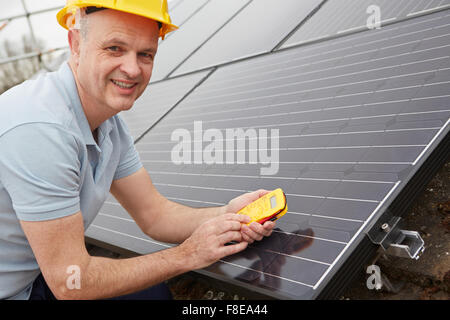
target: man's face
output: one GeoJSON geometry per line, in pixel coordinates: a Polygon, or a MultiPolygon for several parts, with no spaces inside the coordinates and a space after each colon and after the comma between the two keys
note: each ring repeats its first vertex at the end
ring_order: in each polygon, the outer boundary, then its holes
{"type": "Polygon", "coordinates": [[[121,111],[130,109],[135,101],[144,91],[150,79],[155,55],[157,50],[159,30],[156,22],[146,18],[113,10],[104,10],[88,15],[85,36],[77,35],[79,42],[79,49],[74,58],[79,92],[82,103],[94,106],[97,112],[104,112],[114,114],[121,111]]]}

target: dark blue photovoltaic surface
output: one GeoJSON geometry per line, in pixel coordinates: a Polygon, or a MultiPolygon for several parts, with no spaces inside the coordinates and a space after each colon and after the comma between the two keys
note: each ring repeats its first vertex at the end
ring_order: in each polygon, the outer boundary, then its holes
{"type": "Polygon", "coordinates": [[[228,23],[207,42],[203,45],[173,73],[178,75],[212,66],[261,53],[269,52],[316,8],[323,0],[283,0],[282,2],[269,0],[259,0],[253,1],[228,23]]]}
{"type": "Polygon", "coordinates": [[[147,130],[153,125],[167,112],[188,94],[209,72],[201,72],[195,74],[149,85],[130,110],[120,113],[121,117],[125,120],[132,136],[136,140],[147,130]]]}
{"type": "MultiPolygon", "coordinates": [[[[198,207],[223,205],[240,194],[261,188],[270,189],[282,187],[286,194],[289,212],[277,222],[277,227],[272,236],[251,245],[242,253],[227,257],[207,268],[203,272],[276,297],[303,299],[315,298],[364,235],[366,228],[392,200],[391,196],[404,187],[439,139],[449,131],[450,105],[450,10],[397,22],[378,30],[370,30],[323,42],[276,52],[218,68],[136,144],[143,163],[158,190],[169,199],[189,206],[198,207]],[[201,120],[203,133],[210,128],[224,135],[215,142],[226,148],[226,130],[240,128],[260,139],[265,129],[269,137],[278,132],[278,147],[272,150],[272,163],[262,163],[259,153],[256,163],[249,163],[252,141],[246,137],[246,157],[244,163],[174,163],[172,151],[179,141],[172,141],[171,136],[177,129],[186,130],[193,138],[201,120]],[[273,165],[278,171],[272,175],[263,175],[261,169],[273,165]]],[[[112,197],[106,203],[98,217],[86,232],[89,237],[142,254],[164,249],[169,245],[156,242],[144,235],[124,210],[112,197]]],[[[201,144],[203,150],[212,142],[205,139],[201,144]]]]}
{"type": "Polygon", "coordinates": [[[389,0],[328,0],[320,10],[300,29],[289,38],[284,45],[285,47],[309,41],[328,37],[351,31],[367,29],[368,24],[371,28],[375,21],[376,13],[374,6],[379,7],[379,17],[381,21],[381,27],[390,22],[438,9],[442,8],[446,6],[450,6],[450,0],[399,0],[395,1],[389,0]]]}

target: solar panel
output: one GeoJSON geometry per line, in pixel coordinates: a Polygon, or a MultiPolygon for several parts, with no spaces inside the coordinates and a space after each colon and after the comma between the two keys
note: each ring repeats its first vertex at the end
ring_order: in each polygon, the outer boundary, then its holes
{"type": "Polygon", "coordinates": [[[171,19],[174,24],[178,26],[182,25],[204,5],[211,0],[184,0],[179,3],[175,3],[173,9],[170,9],[170,13],[171,19]]]}
{"type": "Polygon", "coordinates": [[[228,62],[241,58],[270,51],[318,5],[321,3],[321,0],[286,0],[281,2],[266,0],[253,1],[243,10],[238,15],[216,34],[175,71],[174,75],[182,74],[210,66],[228,62]]]}
{"type": "Polygon", "coordinates": [[[168,6],[169,10],[172,10],[182,2],[185,0],[171,0],[173,1],[168,1],[168,6]]]}
{"type": "Polygon", "coordinates": [[[142,134],[156,123],[160,118],[180,101],[197,85],[201,82],[208,73],[207,71],[193,74],[186,76],[173,79],[169,81],[150,84],[139,99],[135,103],[133,107],[129,110],[120,114],[126,123],[134,140],[138,139],[142,134]]]}
{"type": "Polygon", "coordinates": [[[146,236],[139,228],[134,221],[112,196],[110,195],[94,221],[88,229],[86,230],[85,235],[88,241],[95,243],[98,241],[133,252],[144,253],[149,253],[161,250],[171,246],[167,244],[156,241],[146,236]]]}
{"type": "Polygon", "coordinates": [[[383,0],[360,0],[356,1],[348,0],[329,0],[323,6],[313,17],[308,21],[285,43],[283,47],[289,46],[336,35],[351,31],[372,28],[376,26],[374,19],[379,18],[382,25],[412,15],[442,8],[446,6],[450,5],[450,0],[401,0],[397,1],[383,0]]]}
{"type": "MultiPolygon", "coordinates": [[[[244,252],[225,258],[200,272],[273,297],[303,299],[317,298],[362,241],[368,231],[392,203],[441,142],[449,138],[450,64],[450,10],[391,24],[379,30],[367,31],[320,43],[280,51],[221,67],[212,74],[135,145],[158,190],[169,199],[195,207],[220,205],[245,192],[261,188],[272,189],[282,186],[287,196],[289,211],[278,223],[272,236],[249,246],[244,252]],[[190,135],[194,153],[176,165],[174,149],[180,141],[172,141],[172,134],[178,129],[190,135]],[[248,130],[244,142],[245,158],[238,164],[237,139],[227,136],[227,128],[248,130]],[[214,140],[203,134],[214,128],[217,146],[214,157],[208,148],[214,140]],[[275,175],[263,174],[262,169],[272,165],[279,166],[275,175]],[[257,161],[251,161],[254,139],[258,141],[257,161]],[[217,158],[230,141],[236,142],[230,152],[217,158]],[[271,129],[278,129],[278,142],[273,137],[271,129]],[[224,161],[232,153],[233,161],[224,161]]],[[[110,199],[87,231],[88,237],[142,254],[166,248],[167,244],[159,244],[142,234],[115,201],[110,199]]]]}
{"type": "Polygon", "coordinates": [[[173,70],[193,53],[231,18],[249,2],[249,0],[237,0],[231,1],[211,0],[193,17],[182,26],[170,39],[170,41],[162,41],[159,45],[156,64],[154,66],[152,77],[152,81],[161,80],[170,74],[173,70]]]}

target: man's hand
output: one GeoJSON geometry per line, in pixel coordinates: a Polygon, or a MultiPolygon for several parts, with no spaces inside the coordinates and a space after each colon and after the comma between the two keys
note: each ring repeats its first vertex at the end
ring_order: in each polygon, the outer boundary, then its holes
{"type": "MultiPolygon", "coordinates": [[[[259,241],[265,236],[270,236],[275,226],[275,222],[267,221],[262,225],[256,222],[251,223],[248,227],[245,223],[241,227],[241,232],[242,238],[245,242],[252,243],[256,240],[259,241]]],[[[231,200],[226,207],[227,212],[235,213],[256,200],[270,192],[266,190],[261,189],[256,191],[239,196],[231,200]]]]}
{"type": "Polygon", "coordinates": [[[227,213],[209,220],[200,225],[192,234],[189,238],[184,241],[179,247],[183,249],[186,261],[190,269],[200,269],[206,267],[220,259],[226,256],[234,254],[243,250],[247,247],[248,242],[242,240],[241,225],[249,222],[251,217],[231,213],[227,213]],[[226,244],[233,241],[239,242],[238,243],[227,245],[226,244]]]}

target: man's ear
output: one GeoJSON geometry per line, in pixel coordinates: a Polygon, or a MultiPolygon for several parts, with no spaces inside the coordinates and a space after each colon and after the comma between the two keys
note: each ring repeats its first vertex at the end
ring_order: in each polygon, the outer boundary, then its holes
{"type": "Polygon", "coordinates": [[[79,30],[73,29],[72,29],[68,31],[68,40],[71,54],[71,58],[75,64],[76,63],[78,65],[80,53],[80,34],[79,30]]]}

